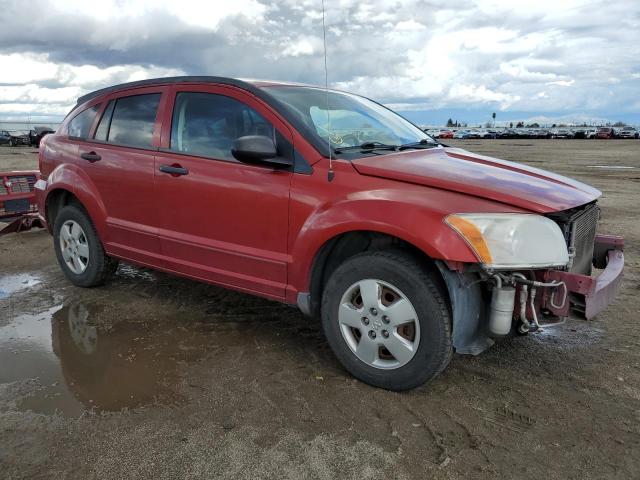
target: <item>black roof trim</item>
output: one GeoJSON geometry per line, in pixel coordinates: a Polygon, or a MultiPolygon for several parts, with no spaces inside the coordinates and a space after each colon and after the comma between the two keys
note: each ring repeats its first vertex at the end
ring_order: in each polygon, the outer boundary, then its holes
{"type": "Polygon", "coordinates": [[[285,105],[264,90],[247,81],[227,77],[207,76],[178,76],[174,77],[156,78],[120,84],[94,91],[78,98],[76,104],[68,116],[79,106],[97,97],[122,90],[147,86],[164,85],[179,83],[206,83],[226,85],[237,87],[249,92],[264,101],[289,122],[306,140],[310,142],[319,153],[325,157],[329,157],[329,147],[327,143],[318,140],[305,122],[296,115],[285,105]]]}
{"type": "Polygon", "coordinates": [[[207,76],[177,76],[173,77],[169,77],[149,79],[120,84],[100,89],[82,96],[77,99],[77,106],[99,96],[109,93],[132,88],[137,88],[154,85],[162,85],[193,82],[196,83],[212,83],[229,85],[239,87],[253,92],[258,88],[248,82],[227,77],[207,76]]]}

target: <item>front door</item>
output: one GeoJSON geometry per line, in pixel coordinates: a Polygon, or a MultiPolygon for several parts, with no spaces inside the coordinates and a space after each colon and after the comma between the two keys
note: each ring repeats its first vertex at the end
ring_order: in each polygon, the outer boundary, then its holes
{"type": "Polygon", "coordinates": [[[240,163],[230,153],[234,139],[246,135],[264,135],[276,139],[279,153],[290,154],[291,133],[264,105],[238,89],[220,86],[195,86],[173,88],[172,120],[163,127],[162,149],[156,156],[155,167],[157,208],[161,216],[160,243],[165,260],[176,272],[254,293],[280,299],[284,297],[287,278],[287,241],[289,192],[291,172],[262,165],[240,163]]]}

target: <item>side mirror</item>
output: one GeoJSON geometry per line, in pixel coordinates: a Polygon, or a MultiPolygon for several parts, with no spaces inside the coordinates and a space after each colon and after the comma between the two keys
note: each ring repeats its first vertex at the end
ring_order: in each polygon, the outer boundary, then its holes
{"type": "Polygon", "coordinates": [[[234,142],[231,152],[234,157],[241,162],[250,163],[262,163],[271,165],[275,167],[287,167],[293,164],[291,160],[278,156],[276,146],[273,140],[267,136],[255,135],[238,137],[234,142]]]}

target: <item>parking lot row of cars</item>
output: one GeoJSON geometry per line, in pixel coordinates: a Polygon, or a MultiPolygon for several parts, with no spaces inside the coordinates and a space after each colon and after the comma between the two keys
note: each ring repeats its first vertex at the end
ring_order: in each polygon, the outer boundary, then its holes
{"type": "Polygon", "coordinates": [[[583,127],[561,128],[545,129],[547,128],[489,128],[485,129],[477,128],[444,128],[438,129],[428,128],[424,131],[435,138],[453,138],[457,139],[492,138],[525,138],[529,139],[536,138],[559,138],[606,139],[621,138],[634,139],[638,139],[640,135],[637,129],[631,126],[620,127],[622,128],[606,127],[583,127]]]}
{"type": "MultiPolygon", "coordinates": [[[[626,126],[621,128],[609,127],[580,127],[547,129],[543,128],[451,128],[425,128],[424,131],[435,138],[473,139],[520,138],[533,139],[531,138],[608,139],[618,138],[629,139],[638,139],[640,134],[636,127],[626,126]]],[[[51,127],[35,127],[29,131],[14,131],[0,130],[0,145],[17,146],[39,146],[41,139],[46,135],[54,132],[51,127]]]]}
{"type": "Polygon", "coordinates": [[[28,131],[16,131],[0,130],[0,145],[17,146],[39,146],[41,139],[46,135],[54,132],[54,130],[49,127],[41,126],[37,126],[28,131]]]}

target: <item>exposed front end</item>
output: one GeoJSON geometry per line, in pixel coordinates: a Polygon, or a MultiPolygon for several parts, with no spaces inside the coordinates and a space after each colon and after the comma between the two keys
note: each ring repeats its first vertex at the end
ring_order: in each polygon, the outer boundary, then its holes
{"type": "Polygon", "coordinates": [[[450,268],[440,265],[450,292],[454,311],[454,344],[460,353],[479,353],[492,343],[488,337],[501,337],[516,330],[522,334],[561,322],[572,312],[589,320],[606,308],[614,299],[621,283],[624,264],[623,237],[596,234],[600,210],[594,201],[586,205],[545,215],[525,214],[458,214],[448,216],[444,221],[462,236],[478,257],[479,265],[459,267],[455,273],[450,268]]]}

